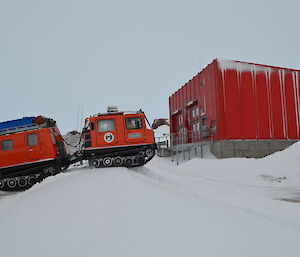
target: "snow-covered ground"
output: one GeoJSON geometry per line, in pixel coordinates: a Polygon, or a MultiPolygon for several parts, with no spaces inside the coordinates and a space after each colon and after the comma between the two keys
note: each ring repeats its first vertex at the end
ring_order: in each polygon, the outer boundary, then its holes
{"type": "Polygon", "coordinates": [[[126,256],[130,257],[153,256],[240,256],[273,256],[299,256],[300,248],[300,168],[299,164],[300,142],[283,151],[262,159],[193,159],[177,166],[167,158],[156,157],[144,167],[130,169],[124,168],[110,168],[94,169],[73,167],[66,173],[49,178],[25,192],[10,194],[0,193],[0,236],[1,256],[47,256],[51,257],[82,256],[126,256]]]}

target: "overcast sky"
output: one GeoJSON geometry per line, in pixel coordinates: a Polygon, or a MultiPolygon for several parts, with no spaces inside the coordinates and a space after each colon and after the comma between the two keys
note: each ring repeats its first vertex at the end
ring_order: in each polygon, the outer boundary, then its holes
{"type": "Polygon", "coordinates": [[[77,128],[78,109],[83,110],[85,116],[105,111],[108,105],[116,105],[123,110],[136,110],[142,108],[151,120],[158,117],[168,117],[168,97],[200,70],[215,58],[231,59],[300,69],[300,1],[276,0],[231,1],[149,0],[108,1],[94,0],[0,0],[0,87],[1,91],[0,116],[1,121],[19,118],[25,116],[44,115],[56,119],[63,133],[77,128]]]}

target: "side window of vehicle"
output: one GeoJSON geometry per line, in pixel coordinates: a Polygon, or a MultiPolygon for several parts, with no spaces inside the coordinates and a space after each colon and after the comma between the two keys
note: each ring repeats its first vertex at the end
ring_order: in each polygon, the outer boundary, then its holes
{"type": "Polygon", "coordinates": [[[142,119],[140,118],[126,118],[126,128],[129,129],[141,129],[142,127],[142,119]]]}
{"type": "Polygon", "coordinates": [[[115,130],[114,121],[115,120],[99,120],[98,123],[98,132],[102,132],[113,131],[115,130]]]}
{"type": "Polygon", "coordinates": [[[94,122],[91,122],[90,125],[90,130],[94,130],[95,129],[94,126],[94,122]]]}
{"type": "Polygon", "coordinates": [[[56,144],[56,140],[54,134],[55,133],[50,133],[50,137],[53,144],[56,144]]]}
{"type": "Polygon", "coordinates": [[[13,145],[12,140],[5,140],[1,142],[1,149],[4,151],[13,150],[13,145]]]}
{"type": "Polygon", "coordinates": [[[38,145],[38,141],[37,136],[36,134],[31,134],[27,135],[27,143],[29,147],[38,145]]]}

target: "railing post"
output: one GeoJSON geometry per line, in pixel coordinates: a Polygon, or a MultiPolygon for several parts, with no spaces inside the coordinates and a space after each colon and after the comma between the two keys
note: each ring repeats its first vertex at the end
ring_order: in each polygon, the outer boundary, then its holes
{"type": "Polygon", "coordinates": [[[170,143],[171,153],[171,160],[173,163],[174,159],[174,150],[173,152],[174,144],[174,133],[172,133],[171,135],[170,133],[170,137],[171,145],[170,143]]]}
{"type": "Polygon", "coordinates": [[[176,157],[176,164],[179,165],[180,159],[180,158],[183,158],[183,160],[191,160],[191,158],[195,156],[196,157],[204,158],[204,146],[208,145],[209,143],[208,141],[204,140],[203,139],[201,135],[201,131],[189,131],[185,130],[183,131],[169,134],[169,138],[166,137],[165,141],[167,146],[171,151],[171,161],[174,162],[176,157]],[[181,152],[179,151],[182,151],[182,157],[181,156],[181,152]]]}
{"type": "Polygon", "coordinates": [[[176,160],[178,166],[179,164],[178,151],[178,144],[176,147],[176,160]]]}

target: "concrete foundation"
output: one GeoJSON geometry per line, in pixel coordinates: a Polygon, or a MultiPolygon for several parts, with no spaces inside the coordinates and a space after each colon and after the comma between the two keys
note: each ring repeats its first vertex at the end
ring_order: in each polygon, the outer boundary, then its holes
{"type": "Polygon", "coordinates": [[[210,144],[210,151],[218,158],[246,157],[251,158],[261,158],[271,154],[285,149],[299,140],[227,140],[225,141],[215,141],[210,144]]]}
{"type": "Polygon", "coordinates": [[[161,157],[170,157],[171,155],[171,149],[169,148],[159,147],[157,150],[157,155],[161,157]]]}

